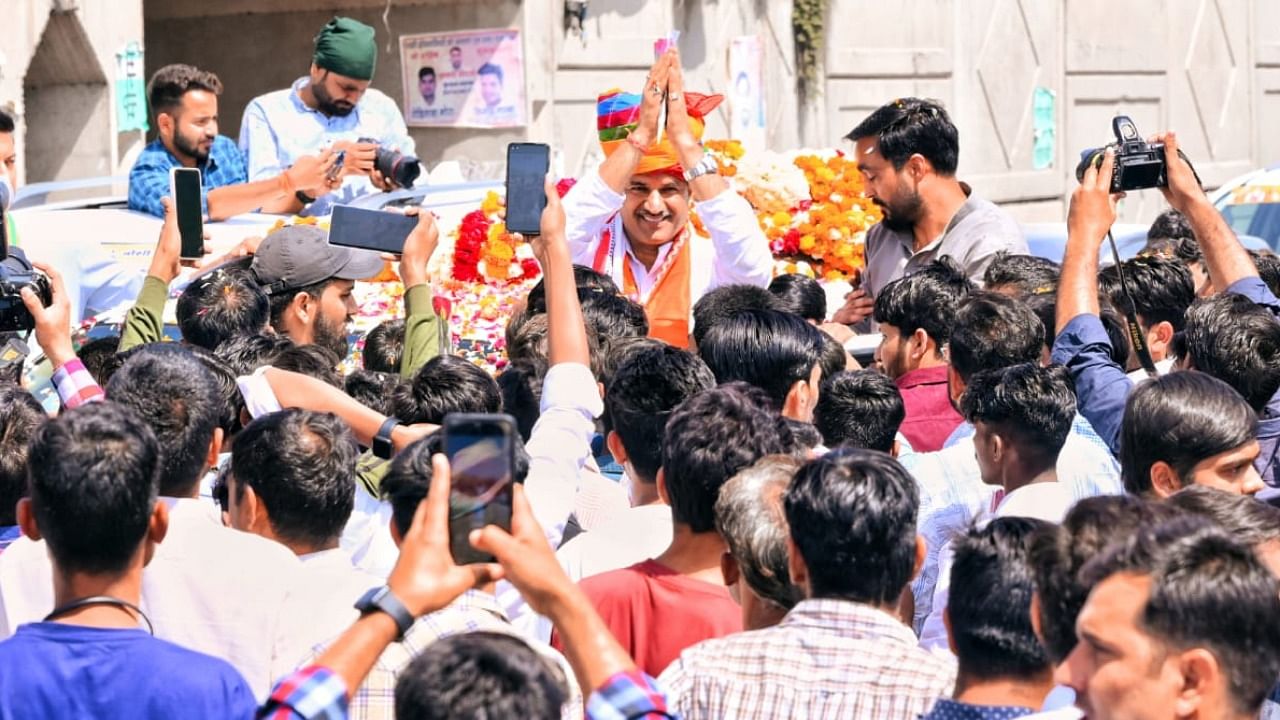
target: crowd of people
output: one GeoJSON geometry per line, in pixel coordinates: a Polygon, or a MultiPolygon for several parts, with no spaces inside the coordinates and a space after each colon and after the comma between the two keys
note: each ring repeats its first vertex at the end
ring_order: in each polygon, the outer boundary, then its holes
{"type": "Polygon", "coordinates": [[[212,219],[258,207],[292,213],[349,183],[388,187],[357,143],[346,146],[346,175],[330,175],[336,146],[316,147],[386,115],[382,96],[365,92],[376,55],[371,28],[339,18],[322,30],[309,78],[250,103],[239,148],[216,134],[218,78],[185,66],[161,69],[150,88],[159,136],[136,168],[130,201],[165,218],[148,272],[118,336],[74,346],[72,292],[59,269],[46,264],[53,302],[22,292],[63,404],[51,418],[15,376],[0,381],[0,680],[0,717],[533,718],[1207,718],[1280,718],[1280,289],[1274,259],[1245,252],[1165,133],[1169,205],[1139,257],[1100,269],[1099,249],[1116,216],[1112,153],[1087,172],[1071,199],[1062,262],[1029,256],[1016,222],[956,178],[959,135],[943,107],[910,97],[880,107],[848,135],[883,222],[868,234],[863,279],[836,309],[808,277],[771,277],[771,257],[752,210],[701,150],[702,119],[718,100],[686,92],[677,50],[661,55],[640,93],[604,92],[596,109],[605,162],[561,199],[549,179],[540,233],[529,240],[544,277],[507,321],[508,366],[498,377],[450,353],[448,321],[436,314],[428,268],[440,238],[432,214],[420,211],[396,267],[406,289],[403,316],[368,333],[361,368],[342,376],[354,285],[383,269],[377,255],[330,245],[315,226],[290,226],[195,274],[176,302],[182,342],[164,342],[163,306],[181,271],[176,213],[154,179],[179,163],[203,168],[212,219]],[[504,413],[518,424],[510,527],[488,525],[468,538],[488,562],[460,563],[450,550],[451,472],[440,427],[451,413],[504,413]],[[873,329],[883,334],[874,368],[859,368],[842,341],[873,329]],[[693,202],[709,237],[691,231],[693,202]]]}

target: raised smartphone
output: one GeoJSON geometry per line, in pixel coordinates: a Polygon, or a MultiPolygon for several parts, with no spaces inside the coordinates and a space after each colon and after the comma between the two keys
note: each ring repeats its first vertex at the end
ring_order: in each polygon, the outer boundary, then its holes
{"type": "Polygon", "coordinates": [[[450,517],[449,522],[451,552],[456,563],[492,562],[493,557],[474,548],[469,541],[470,531],[494,524],[510,532],[511,527],[512,497],[514,480],[516,424],[514,417],[503,414],[472,414],[456,413],[445,416],[443,428],[445,452],[451,467],[450,517]]]}
{"type": "Polygon", "coordinates": [[[391,211],[365,209],[342,205],[337,205],[333,208],[328,239],[330,244],[340,246],[397,254],[402,254],[406,238],[418,224],[418,218],[391,211]]]}
{"type": "Polygon", "coordinates": [[[509,232],[520,233],[527,236],[540,234],[541,215],[546,206],[545,179],[549,169],[549,146],[541,143],[510,143],[507,150],[506,202],[506,227],[509,232]]]}
{"type": "Polygon", "coordinates": [[[201,173],[199,169],[181,167],[171,169],[171,192],[177,216],[177,221],[181,239],[180,259],[193,260],[202,259],[204,255],[202,189],[201,173]]]}

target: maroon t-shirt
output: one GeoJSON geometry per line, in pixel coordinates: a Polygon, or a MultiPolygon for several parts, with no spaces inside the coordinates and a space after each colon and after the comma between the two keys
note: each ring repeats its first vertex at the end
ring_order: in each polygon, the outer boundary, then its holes
{"type": "Polygon", "coordinates": [[[910,371],[897,378],[895,382],[903,398],[905,415],[900,431],[916,452],[929,452],[941,450],[945,441],[964,420],[951,405],[947,383],[948,366],[943,365],[935,367],[910,371]]]}
{"type": "MultiPolygon", "coordinates": [[[[651,559],[629,567],[594,576],[581,581],[580,585],[618,641],[644,672],[655,678],[686,648],[701,641],[742,631],[741,610],[725,587],[685,577],[651,559]]],[[[553,635],[552,646],[563,649],[558,635],[553,635]]]]}

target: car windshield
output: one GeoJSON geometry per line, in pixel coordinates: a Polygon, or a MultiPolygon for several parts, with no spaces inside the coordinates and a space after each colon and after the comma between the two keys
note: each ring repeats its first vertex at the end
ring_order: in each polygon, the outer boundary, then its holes
{"type": "Polygon", "coordinates": [[[1221,208],[1222,213],[1236,235],[1250,235],[1264,239],[1273,250],[1280,248],[1280,202],[1251,203],[1227,205],[1221,208]]]}

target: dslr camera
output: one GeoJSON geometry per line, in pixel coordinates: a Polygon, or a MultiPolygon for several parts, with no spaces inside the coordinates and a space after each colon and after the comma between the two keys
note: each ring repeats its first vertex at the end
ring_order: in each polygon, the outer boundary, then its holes
{"type": "MultiPolygon", "coordinates": [[[[1085,149],[1081,154],[1081,160],[1076,170],[1076,179],[1082,183],[1086,170],[1091,166],[1100,168],[1106,149],[1114,149],[1115,163],[1110,192],[1115,193],[1167,186],[1167,167],[1164,143],[1148,143],[1141,137],[1134,122],[1128,116],[1118,115],[1112,120],[1112,128],[1116,141],[1102,147],[1085,149]]],[[[1179,150],[1179,156],[1190,166],[1190,160],[1179,150]]]]}
{"type": "Polygon", "coordinates": [[[10,256],[0,262],[0,332],[26,331],[34,328],[34,319],[23,302],[20,292],[25,287],[30,287],[37,295],[45,307],[52,305],[52,291],[50,282],[47,276],[31,267],[22,259],[16,256],[10,256]]]}
{"type": "Polygon", "coordinates": [[[421,173],[421,165],[418,157],[382,147],[378,140],[371,138],[360,138],[358,142],[378,145],[375,158],[375,167],[383,176],[395,182],[398,187],[405,188],[411,187],[421,173]]]}

